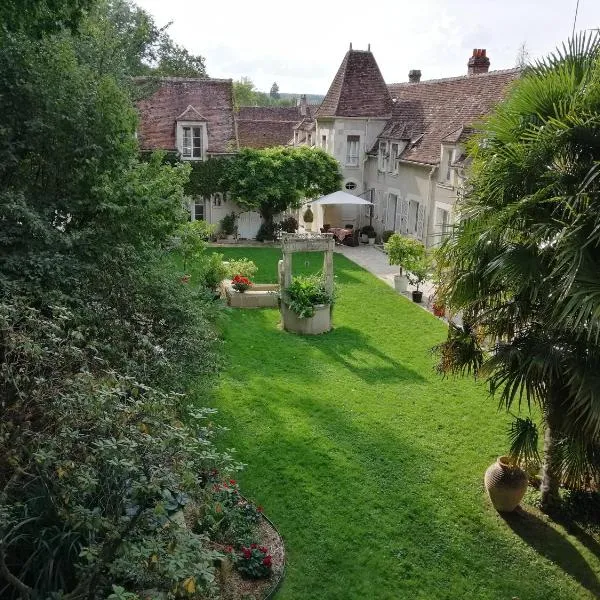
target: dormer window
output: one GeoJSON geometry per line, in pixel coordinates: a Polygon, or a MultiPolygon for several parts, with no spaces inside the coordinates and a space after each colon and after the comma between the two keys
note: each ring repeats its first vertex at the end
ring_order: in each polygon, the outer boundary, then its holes
{"type": "Polygon", "coordinates": [[[202,128],[198,127],[182,126],[182,157],[185,158],[202,159],[202,128]]]}
{"type": "Polygon", "coordinates": [[[205,159],[206,148],[208,144],[206,119],[191,105],[177,118],[177,148],[183,160],[196,161],[205,159]]]}

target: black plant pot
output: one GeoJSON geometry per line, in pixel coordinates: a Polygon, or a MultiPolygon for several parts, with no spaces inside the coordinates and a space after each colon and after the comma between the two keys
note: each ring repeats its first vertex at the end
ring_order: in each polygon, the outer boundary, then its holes
{"type": "Polygon", "coordinates": [[[422,301],[423,292],[421,291],[412,291],[412,298],[413,302],[417,303],[421,303],[422,301]]]}

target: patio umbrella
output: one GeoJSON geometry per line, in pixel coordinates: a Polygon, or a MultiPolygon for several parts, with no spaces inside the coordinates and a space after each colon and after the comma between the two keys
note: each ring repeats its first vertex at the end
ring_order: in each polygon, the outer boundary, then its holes
{"type": "Polygon", "coordinates": [[[373,205],[373,203],[364,199],[340,190],[310,202],[309,203],[313,205],[344,205],[342,204],[351,205],[373,205]]]}

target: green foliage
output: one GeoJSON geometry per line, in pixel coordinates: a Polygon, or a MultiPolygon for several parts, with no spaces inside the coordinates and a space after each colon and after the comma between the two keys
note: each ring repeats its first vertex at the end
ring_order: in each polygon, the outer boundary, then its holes
{"type": "Polygon", "coordinates": [[[400,272],[402,275],[403,269],[409,270],[415,261],[417,261],[425,255],[425,246],[419,241],[396,233],[392,233],[385,244],[385,249],[388,255],[390,265],[400,265],[400,272]]]}
{"type": "Polygon", "coordinates": [[[271,223],[274,215],[290,208],[299,208],[303,198],[312,198],[332,192],[339,189],[341,181],[339,165],[335,159],[322,150],[304,147],[298,148],[277,147],[260,150],[243,149],[229,162],[226,186],[233,199],[249,210],[257,210],[267,223],[271,223]]]}
{"type": "Polygon", "coordinates": [[[395,232],[392,230],[384,230],[382,234],[382,241],[385,245],[386,244],[395,232]]]}
{"type": "Polygon", "coordinates": [[[312,223],[314,219],[314,214],[309,204],[303,214],[303,218],[304,222],[308,223],[312,223]]]}
{"type": "Polygon", "coordinates": [[[296,218],[292,216],[288,216],[279,223],[278,225],[281,230],[287,233],[295,233],[298,228],[298,222],[296,218]]]}
{"type": "Polygon", "coordinates": [[[289,287],[284,290],[283,295],[283,300],[288,306],[293,311],[301,318],[305,318],[312,317],[315,313],[315,305],[332,305],[334,301],[334,295],[328,292],[325,287],[322,277],[318,275],[300,275],[294,277],[289,287]]]}
{"type": "Polygon", "coordinates": [[[223,234],[227,235],[231,235],[235,234],[236,228],[236,216],[234,212],[233,212],[226,215],[221,219],[220,224],[221,230],[223,234]]]}
{"type": "Polygon", "coordinates": [[[227,268],[223,262],[223,256],[219,254],[211,254],[203,257],[200,263],[200,268],[205,286],[211,290],[216,290],[223,279],[227,278],[227,268]]]}
{"type": "Polygon", "coordinates": [[[275,81],[271,87],[270,92],[269,94],[271,98],[275,100],[279,100],[280,96],[279,91],[279,87],[278,85],[275,81]]]}
{"type": "Polygon", "coordinates": [[[176,247],[184,259],[183,266],[184,272],[187,272],[187,266],[191,261],[199,259],[206,248],[206,242],[214,232],[216,227],[202,220],[196,220],[182,224],[176,233],[176,247]]]}
{"type": "Polygon", "coordinates": [[[228,261],[226,264],[226,276],[231,278],[238,274],[246,277],[252,279],[256,273],[258,269],[254,262],[246,258],[241,258],[228,261]]]}
{"type": "Polygon", "coordinates": [[[244,576],[257,579],[268,577],[272,571],[272,560],[267,547],[261,546],[254,543],[247,547],[242,547],[241,552],[236,555],[234,561],[235,566],[244,576]]]}
{"type": "Polygon", "coordinates": [[[596,35],[578,35],[556,53],[528,67],[507,98],[480,127],[480,133],[469,146],[473,162],[469,188],[459,208],[461,222],[441,250],[440,259],[443,273],[442,294],[454,311],[462,311],[464,318],[488,341],[490,351],[479,372],[508,409],[514,404],[538,404],[544,416],[546,446],[544,475],[553,492],[545,494],[545,503],[557,498],[557,481],[583,480],[582,469],[587,457],[589,472],[595,472],[600,440],[600,389],[596,375],[600,370],[600,353],[598,343],[600,332],[600,229],[598,222],[600,191],[600,148],[597,133],[600,122],[600,38],[596,35]],[[553,458],[560,448],[570,448],[572,461],[553,458]]]}
{"type": "Polygon", "coordinates": [[[430,256],[424,251],[422,256],[406,260],[404,266],[407,269],[406,276],[409,282],[412,285],[416,286],[416,291],[419,291],[419,286],[431,276],[432,268],[432,262],[430,256]]]}
{"type": "Polygon", "coordinates": [[[516,464],[522,464],[526,469],[531,465],[535,465],[539,466],[541,463],[538,450],[538,428],[534,421],[529,417],[524,418],[518,417],[511,423],[508,434],[510,445],[510,455],[516,464]]]}
{"type": "Polygon", "coordinates": [[[267,222],[263,221],[259,227],[256,236],[256,240],[261,242],[264,241],[271,241],[275,240],[277,233],[277,228],[276,224],[271,221],[267,222]]]}
{"type": "Polygon", "coordinates": [[[252,80],[247,77],[243,77],[239,80],[233,82],[234,103],[236,107],[253,106],[293,106],[297,103],[295,98],[281,98],[277,88],[277,95],[264,93],[257,90],[252,80]]]}
{"type": "Polygon", "coordinates": [[[212,157],[205,161],[196,161],[191,164],[191,171],[188,182],[185,188],[186,194],[192,196],[202,196],[207,197],[218,192],[223,193],[227,192],[226,177],[229,165],[230,158],[212,157]]]}
{"type": "Polygon", "coordinates": [[[361,230],[361,234],[365,235],[370,238],[374,238],[376,237],[376,233],[374,227],[371,225],[364,225],[361,230]]]}

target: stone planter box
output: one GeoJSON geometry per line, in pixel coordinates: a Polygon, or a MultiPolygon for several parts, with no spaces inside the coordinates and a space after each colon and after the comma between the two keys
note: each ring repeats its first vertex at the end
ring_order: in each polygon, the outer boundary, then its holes
{"type": "Polygon", "coordinates": [[[233,289],[229,280],[223,280],[222,287],[228,305],[233,308],[275,308],[278,306],[279,290],[279,285],[275,284],[253,284],[247,291],[240,293],[233,289]]]}
{"type": "Polygon", "coordinates": [[[299,318],[296,313],[289,309],[287,305],[281,302],[281,311],[283,327],[286,331],[292,332],[304,335],[318,335],[330,331],[332,327],[331,310],[331,305],[317,305],[314,316],[307,318],[299,318]]]}

